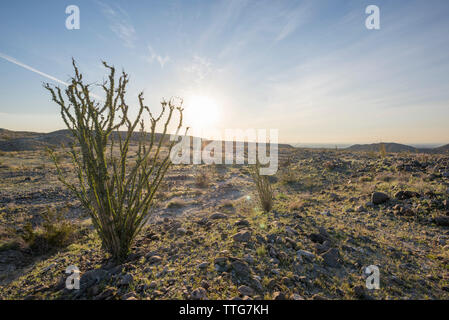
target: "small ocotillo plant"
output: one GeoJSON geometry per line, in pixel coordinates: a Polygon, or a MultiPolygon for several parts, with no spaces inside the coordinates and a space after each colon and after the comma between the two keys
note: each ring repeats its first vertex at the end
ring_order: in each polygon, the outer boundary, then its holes
{"type": "Polygon", "coordinates": [[[255,165],[251,166],[251,174],[255,183],[258,197],[258,201],[260,205],[264,212],[270,212],[273,206],[273,192],[270,181],[269,182],[268,176],[260,174],[260,165],[258,160],[255,165]]]}
{"type": "Polygon", "coordinates": [[[134,240],[151,215],[150,210],[155,194],[171,163],[169,155],[176,141],[168,143],[166,155],[162,151],[169,124],[175,114],[179,113],[176,135],[182,126],[182,100],[179,106],[175,106],[173,100],[162,102],[162,111],[156,118],[144,104],[143,92],[138,95],[139,105],[136,119],[132,121],[128,115],[129,108],[125,101],[125,93],[129,78],[124,71],[116,81],[115,68],[104,62],[102,63],[109,71],[108,79],[101,86],[106,96],[104,102],[93,101],[89,83],[85,84],[74,60],[72,62],[75,74],[65,91],[67,100],[63,98],[63,92],[59,87],[51,86],[47,83],[43,85],[51,94],[52,100],[59,105],[63,121],[74,137],[74,142],[67,151],[71,158],[78,182],[74,184],[66,179],[55,153],[50,150],[50,154],[57,169],[59,180],[73,192],[87,211],[102,242],[103,248],[109,252],[115,261],[124,261],[134,240]],[[130,144],[131,140],[137,137],[137,147],[133,163],[129,162],[130,144]],[[145,131],[143,113],[148,113],[150,121],[149,132],[145,131]],[[162,123],[162,131],[157,138],[156,126],[162,123]]]}
{"type": "Polygon", "coordinates": [[[386,148],[384,143],[380,143],[379,147],[379,151],[381,158],[385,158],[387,155],[387,153],[386,148]]]}

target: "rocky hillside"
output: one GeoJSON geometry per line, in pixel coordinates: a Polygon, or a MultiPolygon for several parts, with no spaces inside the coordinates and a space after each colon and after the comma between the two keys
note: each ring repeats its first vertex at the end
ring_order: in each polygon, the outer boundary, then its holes
{"type": "Polygon", "coordinates": [[[449,144],[442,146],[434,149],[435,152],[438,153],[449,153],[449,144]]]}
{"type": "MultiPolygon", "coordinates": [[[[410,146],[401,144],[393,143],[383,143],[384,147],[385,145],[386,152],[390,153],[409,152],[410,152],[414,153],[418,151],[425,152],[428,150],[424,149],[418,150],[417,148],[410,146]]],[[[347,150],[354,151],[377,152],[379,152],[380,149],[382,144],[380,143],[377,143],[373,144],[358,144],[348,147],[347,150]]]]}

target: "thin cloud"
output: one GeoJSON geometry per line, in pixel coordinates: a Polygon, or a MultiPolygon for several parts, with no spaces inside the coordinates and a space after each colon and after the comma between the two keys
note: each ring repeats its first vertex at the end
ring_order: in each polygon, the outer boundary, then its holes
{"type": "Polygon", "coordinates": [[[123,43],[126,47],[133,48],[135,47],[135,43],[137,39],[136,32],[134,26],[128,21],[129,17],[125,10],[117,6],[116,10],[107,4],[100,1],[96,1],[101,7],[103,13],[110,22],[110,26],[111,31],[115,33],[117,37],[123,41],[123,43]]]}
{"type": "MultiPolygon", "coordinates": [[[[33,72],[53,81],[61,84],[65,86],[67,86],[70,84],[66,82],[46,73],[39,70],[19,61],[19,60],[7,55],[0,52],[0,58],[2,58],[10,62],[23,68],[33,72]]],[[[103,100],[104,99],[95,94],[91,93],[91,96],[99,100],[103,100]]]]}
{"type": "Polygon", "coordinates": [[[285,20],[286,22],[280,31],[276,38],[276,41],[280,41],[286,38],[306,22],[307,19],[310,15],[310,8],[304,5],[300,5],[292,11],[288,11],[285,15],[285,20]]]}
{"type": "Polygon", "coordinates": [[[150,63],[154,63],[152,62],[156,61],[160,64],[161,68],[163,68],[165,64],[169,62],[170,61],[170,57],[168,56],[162,57],[162,56],[157,54],[151,46],[149,44],[148,48],[150,52],[150,54],[147,59],[150,63]]]}
{"type": "Polygon", "coordinates": [[[67,86],[69,85],[68,83],[48,74],[38,70],[28,65],[21,62],[14,58],[4,54],[0,52],[0,57],[8,61],[24,68],[47,78],[51,80],[67,86]]]}

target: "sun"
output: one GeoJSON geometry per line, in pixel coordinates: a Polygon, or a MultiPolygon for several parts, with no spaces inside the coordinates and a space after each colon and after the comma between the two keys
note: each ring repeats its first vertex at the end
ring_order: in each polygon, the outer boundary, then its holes
{"type": "Polygon", "coordinates": [[[216,100],[210,97],[202,95],[193,95],[185,99],[185,122],[186,126],[190,126],[191,128],[200,130],[207,128],[211,128],[217,125],[220,117],[220,108],[216,100]]]}

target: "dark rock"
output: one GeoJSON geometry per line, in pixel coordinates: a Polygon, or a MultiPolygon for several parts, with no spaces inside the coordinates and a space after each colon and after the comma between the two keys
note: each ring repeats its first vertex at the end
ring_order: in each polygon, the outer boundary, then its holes
{"type": "Polygon", "coordinates": [[[306,300],[300,295],[295,293],[291,295],[290,299],[293,300],[306,300]]]}
{"type": "Polygon", "coordinates": [[[214,259],[214,264],[221,265],[225,265],[227,261],[227,258],[225,257],[218,257],[214,259]]]}
{"type": "Polygon", "coordinates": [[[442,226],[448,227],[449,225],[449,216],[439,216],[434,218],[434,221],[437,225],[442,226]]]}
{"type": "Polygon", "coordinates": [[[242,277],[247,277],[249,276],[251,272],[250,268],[247,263],[238,259],[238,260],[233,261],[231,264],[232,269],[234,270],[236,274],[242,277]]]}
{"type": "Polygon", "coordinates": [[[243,285],[238,288],[239,293],[244,296],[250,296],[254,295],[254,291],[251,287],[244,285],[243,285]]]}
{"type": "Polygon", "coordinates": [[[132,283],[134,279],[132,275],[130,274],[126,274],[122,276],[120,280],[119,284],[124,286],[128,286],[132,283]]]}
{"type": "Polygon", "coordinates": [[[339,266],[339,259],[340,255],[338,249],[334,248],[330,249],[322,255],[325,265],[329,266],[330,267],[335,268],[339,266]]]}
{"type": "Polygon", "coordinates": [[[388,195],[384,193],[380,192],[374,192],[372,195],[372,200],[371,200],[374,205],[378,205],[381,204],[388,202],[390,199],[388,195]]]}
{"type": "Polygon", "coordinates": [[[204,262],[202,263],[201,263],[197,266],[198,268],[203,270],[204,269],[208,269],[206,268],[210,265],[209,264],[208,262],[204,262]]]}
{"type": "Polygon", "coordinates": [[[227,217],[227,215],[222,213],[215,213],[211,215],[210,218],[211,219],[215,220],[220,219],[226,219],[227,217]]]}
{"type": "Polygon", "coordinates": [[[362,286],[360,285],[353,288],[353,292],[355,297],[362,300],[372,300],[372,297],[367,294],[366,295],[365,288],[362,286]]]}
{"type": "Polygon", "coordinates": [[[80,291],[82,292],[88,288],[96,284],[97,284],[104,279],[109,276],[109,274],[106,270],[102,269],[93,269],[95,270],[90,270],[86,272],[81,276],[80,281],[80,291]]]}
{"type": "Polygon", "coordinates": [[[420,197],[420,194],[416,192],[410,191],[400,191],[395,194],[395,198],[399,200],[405,200],[410,199],[416,197],[420,197]]]}
{"type": "Polygon", "coordinates": [[[233,236],[234,241],[239,242],[248,242],[251,238],[251,232],[247,230],[242,230],[233,236]]]}
{"type": "Polygon", "coordinates": [[[191,295],[191,299],[196,300],[201,300],[206,298],[207,294],[206,290],[204,288],[200,287],[192,291],[191,295]]]}
{"type": "Polygon", "coordinates": [[[284,293],[280,292],[276,291],[278,292],[274,292],[273,295],[273,300],[286,300],[286,297],[284,293]]]}
{"type": "Polygon", "coordinates": [[[162,259],[160,256],[155,255],[150,257],[149,257],[148,261],[150,264],[154,264],[159,263],[163,260],[162,259]]]}
{"type": "Polygon", "coordinates": [[[322,244],[324,241],[328,240],[328,238],[319,233],[320,234],[314,233],[313,233],[309,235],[309,237],[311,240],[313,242],[322,244]]]}

